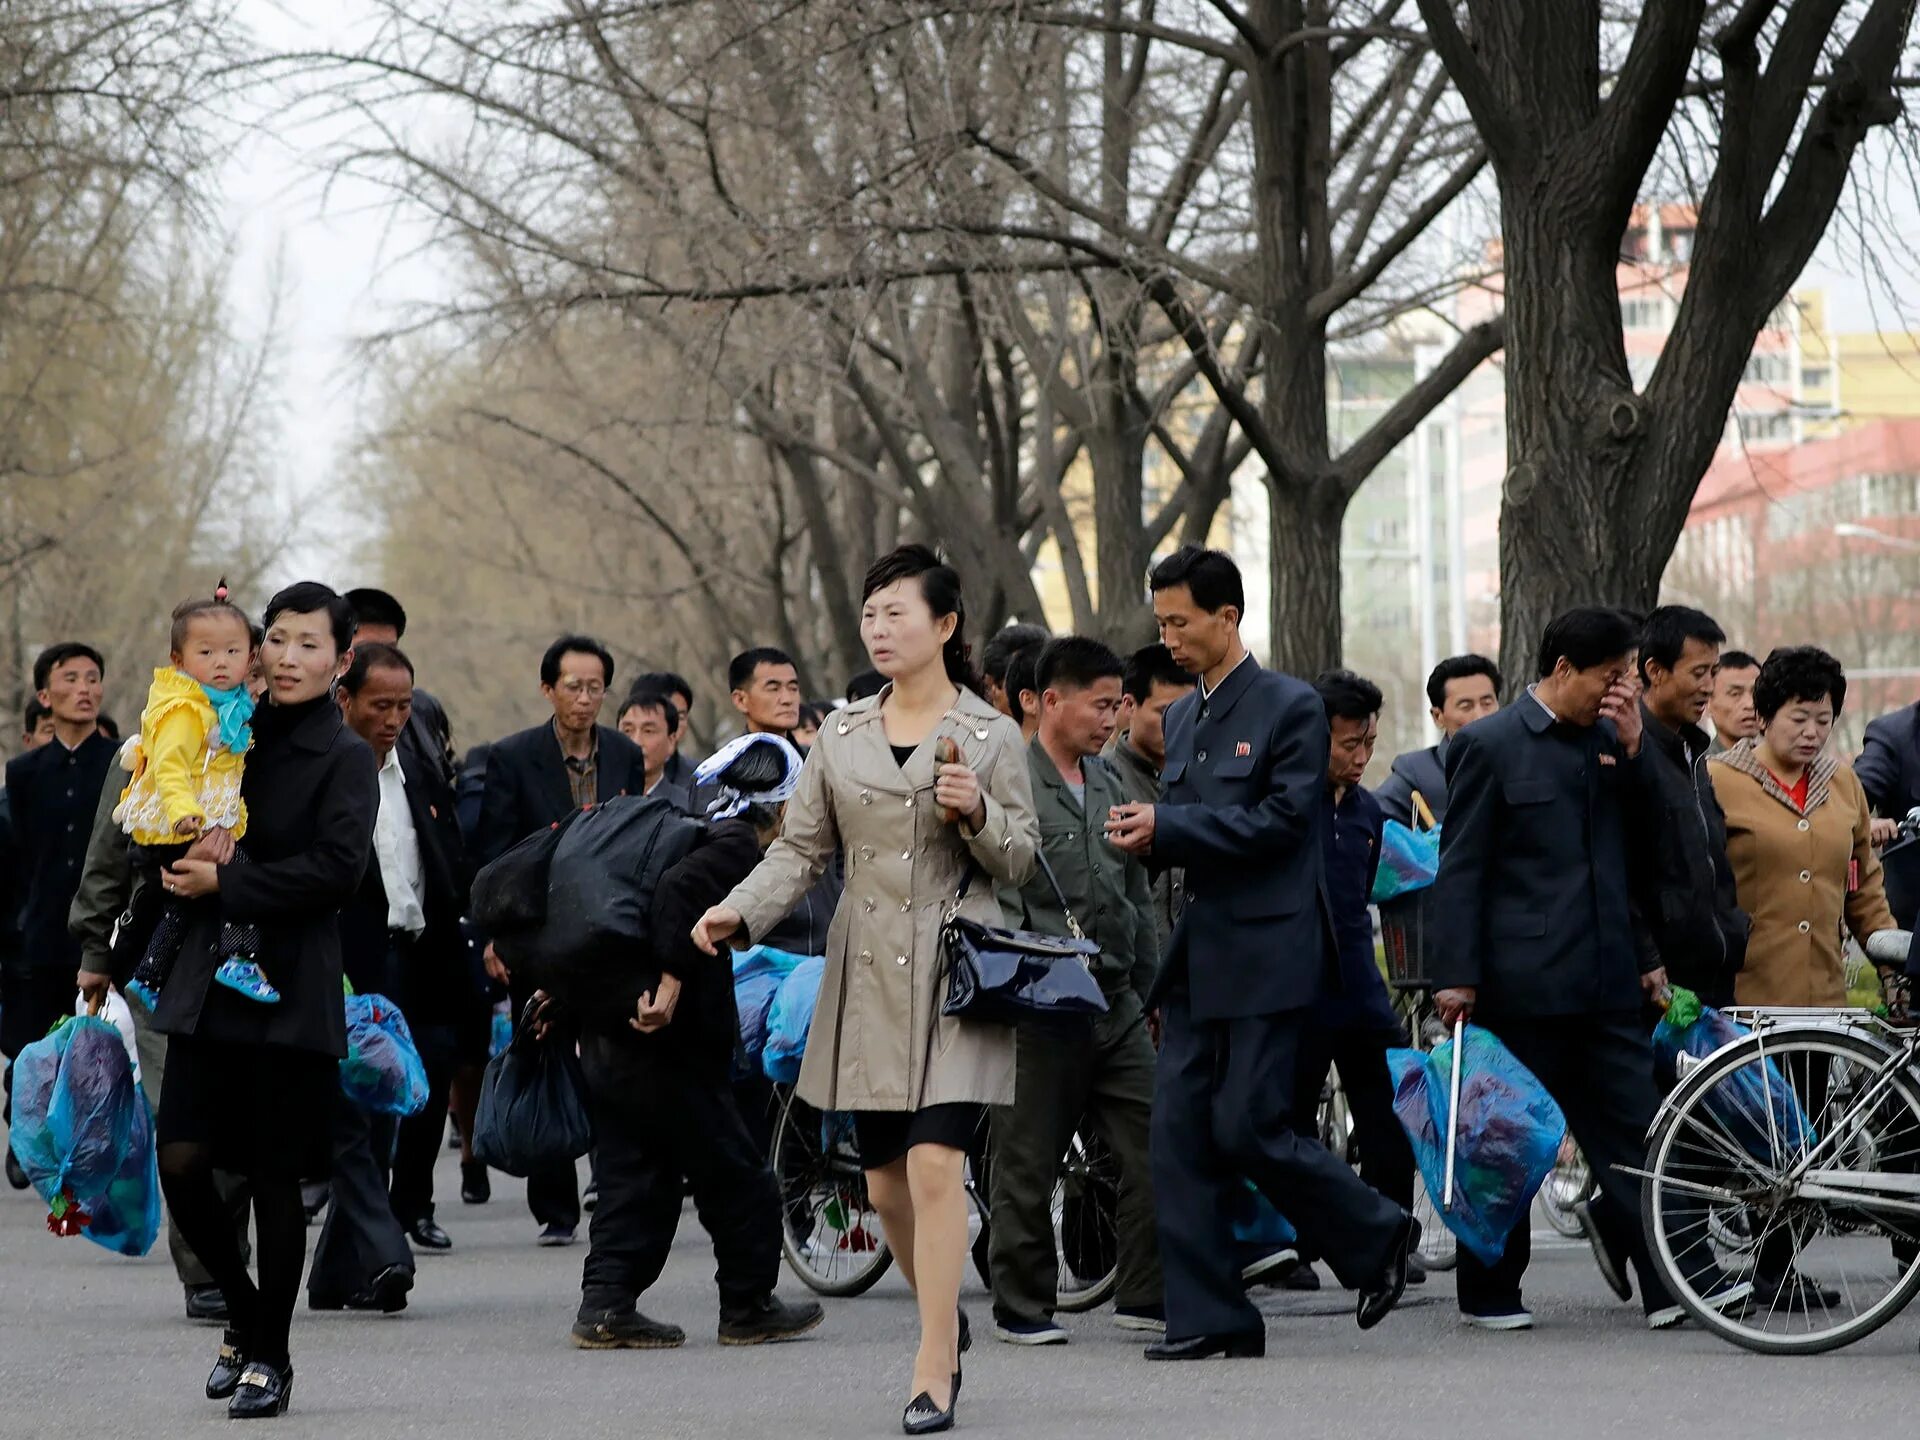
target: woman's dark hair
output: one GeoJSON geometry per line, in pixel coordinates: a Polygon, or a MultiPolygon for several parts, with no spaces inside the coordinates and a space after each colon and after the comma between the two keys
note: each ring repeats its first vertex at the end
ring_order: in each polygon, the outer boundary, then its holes
{"type": "Polygon", "coordinates": [[[213,595],[181,602],[173,611],[171,617],[170,647],[173,652],[179,652],[186,641],[189,629],[194,620],[215,615],[225,615],[235,618],[248,634],[251,644],[254,627],[249,617],[229,599],[225,581],[222,580],[213,595]]]}
{"type": "Polygon", "coordinates": [[[1631,653],[1636,649],[1640,623],[1639,616],[1612,607],[1578,607],[1564,612],[1549,622],[1544,631],[1539,654],[1538,675],[1543,678],[1552,674],[1559,659],[1565,657],[1573,670],[1587,670],[1631,653]]]}
{"type": "Polygon", "coordinates": [[[614,677],[614,660],[607,648],[597,639],[587,635],[569,634],[556,639],[543,655],[540,668],[540,679],[543,686],[554,686],[559,682],[561,662],[565,655],[575,653],[595,656],[603,665],[605,686],[611,687],[614,677]]]}
{"type": "Polygon", "coordinates": [[[1814,645],[1774,648],[1761,666],[1752,692],[1756,713],[1763,722],[1768,722],[1783,706],[1796,702],[1816,702],[1821,699],[1830,699],[1836,717],[1842,709],[1846,692],[1846,681],[1842,665],[1834,656],[1814,645]]]}
{"type": "Polygon", "coordinates": [[[325,612],[339,654],[350,650],[357,623],[351,604],[342,595],[320,582],[307,581],[293,584],[281,590],[270,599],[262,615],[262,627],[270,630],[280,614],[305,614],[325,612]]]}
{"type": "Polygon", "coordinates": [[[1383,707],[1383,694],[1377,685],[1349,670],[1337,669],[1321,672],[1315,680],[1314,687],[1322,701],[1328,719],[1366,720],[1380,713],[1383,707]]]}
{"type": "Polygon", "coordinates": [[[1490,658],[1477,654],[1469,653],[1443,659],[1435,666],[1426,683],[1426,692],[1433,710],[1444,709],[1446,701],[1446,687],[1449,682],[1482,675],[1490,680],[1497,695],[1503,682],[1497,665],[1490,658]]]}
{"type": "Polygon", "coordinates": [[[879,694],[886,687],[887,679],[876,670],[868,669],[857,673],[849,680],[845,693],[846,701],[850,704],[879,694]]]}
{"type": "Polygon", "coordinates": [[[980,693],[984,687],[972,664],[970,645],[965,641],[966,623],[965,604],[958,573],[939,559],[933,550],[921,544],[906,544],[877,559],[866,573],[862,594],[863,602],[878,591],[905,579],[915,579],[935,620],[951,615],[956,618],[955,630],[942,649],[947,677],[958,686],[980,693]]]}
{"type": "Polygon", "coordinates": [[[833,708],[830,702],[818,701],[806,701],[800,706],[798,723],[800,727],[811,727],[816,729],[823,724],[826,716],[833,708]]]}
{"type": "Polygon", "coordinates": [[[1155,593],[1182,586],[1187,588],[1195,604],[1204,611],[1215,614],[1231,604],[1243,619],[1246,612],[1243,581],[1236,563],[1224,552],[1190,544],[1182,547],[1152,567],[1149,578],[1150,589],[1155,593]]]}
{"type": "Polygon", "coordinates": [[[350,696],[357,695],[364,686],[370,673],[377,668],[403,669],[412,681],[415,673],[412,661],[396,646],[370,642],[355,646],[353,660],[339,682],[338,688],[350,696]]]}

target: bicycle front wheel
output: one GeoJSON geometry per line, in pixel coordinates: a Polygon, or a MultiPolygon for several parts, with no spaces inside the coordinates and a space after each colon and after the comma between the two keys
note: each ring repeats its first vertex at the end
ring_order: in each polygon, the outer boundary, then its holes
{"type": "Polygon", "coordinates": [[[1118,1239],[1119,1163],[1092,1128],[1084,1125],[1074,1136],[1062,1161],[1051,1202],[1058,1269],[1056,1287],[1056,1310],[1066,1313],[1081,1313],[1099,1307],[1116,1292],[1118,1276],[1118,1239]]]}
{"type": "Polygon", "coordinates": [[[849,1115],[819,1112],[790,1094],[781,1105],[772,1142],[772,1168],[782,1204],[781,1246],[787,1265],[808,1288],[827,1296],[852,1297],[868,1291],[885,1273],[892,1261],[877,1214],[870,1204],[849,1115]]]}
{"type": "Polygon", "coordinates": [[[1920,1292],[1920,1092],[1894,1052],[1859,1035],[1810,1027],[1764,1031],[1713,1054],[1677,1088],[1652,1135],[1642,1205],[1649,1247],[1675,1297],[1698,1323],[1733,1343],[1764,1354],[1813,1354],[1846,1346],[1885,1324],[1920,1292]]]}

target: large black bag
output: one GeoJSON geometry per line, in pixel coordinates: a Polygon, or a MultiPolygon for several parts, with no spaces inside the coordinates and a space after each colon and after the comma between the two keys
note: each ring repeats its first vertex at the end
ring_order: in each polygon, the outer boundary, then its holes
{"type": "Polygon", "coordinates": [[[574,810],[560,820],[528,836],[478,871],[471,890],[471,917],[482,935],[490,937],[519,934],[539,926],[547,918],[550,866],[563,837],[584,811],[574,810]]]}
{"type": "Polygon", "coordinates": [[[699,843],[706,828],[661,797],[620,796],[583,813],[562,835],[551,859],[545,924],[524,957],[536,983],[584,1014],[590,1011],[612,975],[653,968],[651,923],[654,897],[660,878],[699,843]]]}
{"type": "Polygon", "coordinates": [[[534,1037],[532,1021],[537,1005],[531,1002],[523,1013],[509,1046],[487,1064],[477,1108],[472,1148],[476,1160],[508,1174],[524,1178],[544,1168],[571,1163],[592,1148],[593,1136],[585,1099],[584,1079],[571,1039],[558,1037],[547,1043],[534,1037]]]}
{"type": "Polygon", "coordinates": [[[1090,967],[1101,952],[1097,943],[1085,937],[1044,855],[1035,857],[1060,902],[1071,934],[1061,937],[988,925],[959,915],[958,910],[973,877],[970,869],[942,926],[940,941],[947,986],[940,1013],[976,1022],[1009,1024],[1040,1020],[1072,1021],[1107,1012],[1108,1002],[1090,967]]]}

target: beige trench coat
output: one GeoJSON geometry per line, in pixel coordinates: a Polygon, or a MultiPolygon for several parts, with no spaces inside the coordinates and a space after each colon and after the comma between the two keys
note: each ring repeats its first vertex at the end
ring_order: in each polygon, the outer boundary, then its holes
{"type": "Polygon", "coordinates": [[[845,708],[824,723],[787,808],[781,834],[756,870],[724,901],[742,915],[748,936],[764,934],[796,904],[839,850],[844,854],[846,888],[829,930],[826,966],[797,1089],[802,1099],[820,1109],[905,1111],[948,1102],[1009,1104],[1014,1098],[1014,1039],[1011,1027],[973,1024],[938,1015],[941,924],[966,875],[973,874],[961,912],[991,925],[1003,923],[995,895],[996,882],[1023,883],[1034,867],[1038,836],[1026,752],[1018,726],[964,688],[954,706],[902,767],[893,757],[879,710],[889,691],[845,708]],[[952,736],[978,777],[985,801],[986,821],[974,837],[936,818],[934,747],[938,736],[952,736]]]}

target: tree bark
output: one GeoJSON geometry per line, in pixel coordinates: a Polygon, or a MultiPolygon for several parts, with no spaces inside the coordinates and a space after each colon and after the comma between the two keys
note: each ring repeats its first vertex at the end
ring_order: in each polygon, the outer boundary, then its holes
{"type": "Polygon", "coordinates": [[[1268,481],[1270,520],[1269,530],[1272,630],[1271,667],[1308,679],[1339,663],[1342,642],[1340,540],[1345,503],[1333,491],[1268,481]]]}

